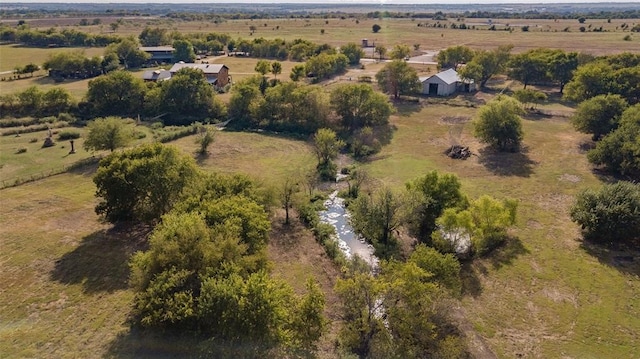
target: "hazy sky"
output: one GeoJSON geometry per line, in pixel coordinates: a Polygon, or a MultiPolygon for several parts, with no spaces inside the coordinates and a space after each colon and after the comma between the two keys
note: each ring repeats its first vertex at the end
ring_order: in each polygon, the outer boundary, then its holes
{"type": "Polygon", "coordinates": [[[218,3],[340,3],[344,4],[353,3],[382,4],[530,4],[551,3],[555,4],[568,3],[612,3],[616,2],[633,3],[638,3],[638,0],[618,0],[614,1],[592,0],[539,0],[535,1],[529,0],[332,0],[328,1],[308,0],[287,0],[283,1],[263,0],[224,0],[220,1],[212,0],[189,0],[185,1],[169,0],[157,0],[153,1],[143,0],[95,0],[91,1],[85,0],[24,0],[20,1],[0,1],[0,3],[4,2],[19,3],[115,3],[209,3],[213,4],[218,3]]]}

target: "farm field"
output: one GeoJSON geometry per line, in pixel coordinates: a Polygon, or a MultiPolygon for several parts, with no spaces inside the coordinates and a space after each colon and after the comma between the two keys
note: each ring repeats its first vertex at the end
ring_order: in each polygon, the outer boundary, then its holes
{"type": "MultiPolygon", "coordinates": [[[[550,96],[537,113],[523,116],[524,143],[520,153],[495,153],[473,137],[473,122],[478,108],[500,92],[509,94],[523,86],[500,75],[485,91],[442,98],[420,96],[416,102],[396,100],[390,121],[395,130],[391,142],[366,162],[347,161],[368,171],[375,186],[384,185],[400,190],[407,182],[434,170],[459,176],[463,192],[473,198],[486,194],[499,199],[512,198],[518,200],[518,218],[509,243],[488,257],[463,265],[463,294],[452,312],[462,315],[498,358],[638,358],[640,347],[640,252],[618,252],[581,241],[580,228],[569,218],[569,209],[579,191],[614,181],[598,172],[586,159],[586,149],[593,145],[590,135],[576,132],[569,120],[577,105],[562,101],[557,88],[538,87],[550,96]],[[443,154],[452,143],[468,146],[473,155],[466,160],[454,160],[443,154]],[[636,261],[619,260],[631,255],[636,261]]],[[[45,178],[0,190],[0,322],[0,358],[155,358],[206,357],[212,344],[184,336],[141,332],[131,326],[129,315],[134,294],[129,285],[129,258],[137,251],[146,249],[150,227],[106,224],[95,214],[94,166],[86,166],[57,175],[47,176],[80,160],[102,155],[83,149],[86,127],[53,128],[56,133],[70,129],[81,133],[75,144],[76,154],[69,154],[69,141],[58,141],[55,147],[41,148],[47,130],[0,137],[0,184],[4,187],[31,178],[45,178]]],[[[260,37],[290,40],[298,38],[338,46],[365,39],[391,48],[395,44],[419,45],[420,51],[437,50],[458,44],[485,50],[512,43],[516,53],[540,47],[558,48],[600,55],[627,51],[640,53],[640,33],[633,33],[631,41],[623,41],[622,23],[637,24],[640,20],[588,20],[583,26],[576,20],[496,20],[492,23],[514,26],[514,31],[461,30],[418,26],[435,20],[385,19],[303,19],[229,20],[219,23],[149,18],[125,19],[115,34],[136,35],[146,26],[160,26],[183,32],[221,32],[248,39],[260,37]],[[579,32],[578,26],[603,27],[607,32],[579,32]],[[383,26],[378,34],[371,33],[373,23],[383,26]],[[249,26],[257,27],[251,36],[249,26]]],[[[207,155],[197,155],[196,135],[187,136],[167,143],[192,156],[205,171],[247,174],[275,193],[284,180],[312,170],[318,162],[308,139],[301,140],[264,132],[238,132],[218,130],[207,155]]],[[[333,286],[340,272],[298,219],[289,227],[283,225],[283,209],[277,208],[272,215],[273,226],[268,251],[274,276],[289,282],[300,293],[308,276],[316,277],[327,296],[326,311],[331,326],[319,343],[318,358],[341,358],[335,349],[341,322],[333,286]]],[[[0,97],[35,85],[45,90],[58,86],[68,89],[77,101],[85,96],[90,79],[55,83],[41,70],[32,77],[0,82],[0,97]]],[[[35,49],[0,44],[0,71],[9,71],[25,62],[43,63],[52,52],[75,49],[35,49]]],[[[256,58],[217,56],[203,60],[228,65],[234,83],[255,74],[256,58]]],[[[374,76],[385,64],[371,60],[321,84],[328,91],[343,83],[355,83],[359,76],[374,76]]],[[[135,126],[145,134],[131,145],[155,140],[153,124],[135,126]]],[[[76,26],[68,21],[57,25],[91,32],[104,32],[107,26],[76,26]]],[[[282,73],[276,77],[286,82],[296,62],[282,61],[282,73]]],[[[410,64],[421,76],[435,73],[435,65],[410,64]]],[[[488,19],[465,19],[480,29],[488,26],[488,19]]],[[[102,55],[104,48],[84,48],[87,56],[102,55]]],[[[55,25],[45,19],[35,22],[45,29],[55,25]]],[[[232,93],[216,95],[228,104],[232,93]]],[[[142,77],[142,70],[135,70],[135,76],[142,77]]]]}

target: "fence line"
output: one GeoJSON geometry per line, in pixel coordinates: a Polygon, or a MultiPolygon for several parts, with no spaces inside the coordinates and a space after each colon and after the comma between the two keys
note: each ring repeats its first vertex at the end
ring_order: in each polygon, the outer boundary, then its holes
{"type": "Polygon", "coordinates": [[[92,156],[61,167],[51,169],[47,171],[43,171],[29,175],[1,181],[0,189],[15,187],[27,183],[33,182],[67,172],[96,164],[101,160],[103,156],[92,156]]]}

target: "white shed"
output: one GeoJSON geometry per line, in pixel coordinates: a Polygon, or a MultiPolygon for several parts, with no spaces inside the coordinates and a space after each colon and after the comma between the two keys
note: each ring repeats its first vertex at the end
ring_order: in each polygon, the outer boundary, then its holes
{"type": "Polygon", "coordinates": [[[475,91],[475,85],[472,80],[462,80],[454,69],[449,69],[444,71],[443,71],[429,77],[421,77],[420,80],[422,84],[422,93],[429,95],[447,96],[457,92],[455,91],[468,92],[475,91]]]}

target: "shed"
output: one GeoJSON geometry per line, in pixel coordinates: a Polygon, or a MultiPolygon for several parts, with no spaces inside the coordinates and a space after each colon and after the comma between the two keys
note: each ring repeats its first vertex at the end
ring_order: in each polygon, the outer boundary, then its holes
{"type": "Polygon", "coordinates": [[[229,83],[229,70],[227,66],[223,64],[208,64],[186,63],[181,62],[173,65],[169,71],[173,75],[178,71],[183,68],[190,68],[197,69],[201,70],[204,74],[206,78],[208,83],[217,87],[221,88],[225,86],[229,83]]]}
{"type": "Polygon", "coordinates": [[[447,96],[457,92],[470,92],[475,91],[475,83],[471,80],[461,79],[458,74],[454,69],[449,69],[444,71],[443,71],[429,77],[421,77],[420,81],[422,84],[422,93],[429,95],[447,96]]]}
{"type": "Polygon", "coordinates": [[[143,76],[142,77],[144,81],[151,81],[155,82],[167,80],[171,78],[171,72],[167,70],[159,69],[157,70],[148,70],[143,72],[143,76]]]}
{"type": "Polygon", "coordinates": [[[148,62],[167,63],[172,63],[174,58],[174,53],[175,49],[170,46],[155,46],[151,47],[140,47],[139,49],[149,54],[150,56],[148,62]]]}

